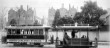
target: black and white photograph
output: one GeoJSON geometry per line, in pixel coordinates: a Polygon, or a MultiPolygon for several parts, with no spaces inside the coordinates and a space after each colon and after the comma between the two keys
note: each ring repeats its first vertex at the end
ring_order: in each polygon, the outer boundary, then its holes
{"type": "Polygon", "coordinates": [[[0,48],[110,48],[110,33],[109,29],[110,17],[109,19],[110,13],[110,0],[0,0],[0,48]]]}

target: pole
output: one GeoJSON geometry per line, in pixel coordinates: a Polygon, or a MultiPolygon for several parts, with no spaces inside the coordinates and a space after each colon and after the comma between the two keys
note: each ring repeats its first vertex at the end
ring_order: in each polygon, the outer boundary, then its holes
{"type": "Polygon", "coordinates": [[[96,44],[98,48],[98,45],[99,37],[100,29],[98,27],[98,36],[96,42],[98,43],[96,44]]]}
{"type": "Polygon", "coordinates": [[[58,42],[58,31],[55,26],[56,34],[56,48],[57,48],[58,42]]]}
{"type": "Polygon", "coordinates": [[[89,30],[88,32],[89,29],[87,27],[87,42],[89,46],[89,39],[88,34],[89,36],[89,30]]]}
{"type": "Polygon", "coordinates": [[[96,42],[95,47],[97,48],[98,47],[99,35],[100,31],[98,26],[98,32],[96,32],[96,36],[95,40],[96,42]]]}

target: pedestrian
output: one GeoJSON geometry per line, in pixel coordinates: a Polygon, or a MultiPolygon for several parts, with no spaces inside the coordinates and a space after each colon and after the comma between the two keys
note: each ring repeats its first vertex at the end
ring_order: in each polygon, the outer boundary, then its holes
{"type": "Polygon", "coordinates": [[[52,45],[54,42],[54,38],[52,34],[51,41],[52,45]]]}

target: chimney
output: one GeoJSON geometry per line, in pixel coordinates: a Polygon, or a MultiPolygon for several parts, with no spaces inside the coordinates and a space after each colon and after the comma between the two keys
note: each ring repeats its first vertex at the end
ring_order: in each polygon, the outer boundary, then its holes
{"type": "Polygon", "coordinates": [[[71,5],[69,3],[69,11],[71,9],[71,5]]]}
{"type": "Polygon", "coordinates": [[[64,8],[64,2],[62,5],[62,8],[64,8]]]}

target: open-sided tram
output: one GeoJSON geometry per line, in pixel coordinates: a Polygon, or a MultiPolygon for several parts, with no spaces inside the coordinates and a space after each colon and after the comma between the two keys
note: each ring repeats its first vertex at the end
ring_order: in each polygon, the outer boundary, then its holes
{"type": "Polygon", "coordinates": [[[3,42],[8,43],[12,43],[15,45],[13,46],[20,45],[35,45],[42,46],[48,43],[47,41],[48,35],[48,29],[51,27],[47,26],[9,26],[5,27],[5,29],[7,33],[6,37],[3,38],[3,42]]]}
{"type": "MultiPolygon", "coordinates": [[[[58,39],[56,39],[56,48],[96,48],[98,44],[97,40],[98,42],[98,36],[99,34],[98,29],[99,31],[98,26],[93,26],[85,25],[77,26],[79,25],[70,26],[66,25],[68,26],[56,26],[55,28],[57,31],[62,30],[64,31],[64,35],[67,30],[72,30],[85,31],[87,32],[87,37],[83,38],[74,38],[66,39],[66,41],[63,39],[63,41],[58,39]],[[94,41],[90,41],[89,38],[89,31],[91,31],[92,30],[97,31],[96,36],[95,40],[94,38],[95,42],[94,41]],[[66,44],[64,43],[66,42],[66,44]],[[94,43],[94,44],[93,45],[93,43],[94,43]]],[[[62,37],[65,38],[67,37],[62,37]]],[[[80,32],[79,31],[79,33],[80,33],[80,32]]]]}

